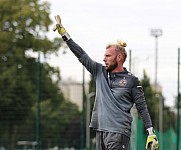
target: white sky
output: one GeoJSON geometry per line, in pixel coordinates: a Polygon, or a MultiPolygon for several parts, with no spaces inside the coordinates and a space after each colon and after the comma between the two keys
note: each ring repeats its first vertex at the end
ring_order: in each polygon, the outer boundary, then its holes
{"type": "MultiPolygon", "coordinates": [[[[54,16],[59,14],[61,17],[63,25],[67,29],[73,40],[77,43],[95,60],[102,63],[105,47],[108,43],[117,41],[117,39],[124,39],[128,45],[126,49],[128,53],[128,57],[124,66],[129,70],[129,50],[132,50],[132,72],[141,79],[143,74],[143,69],[145,69],[152,82],[154,82],[155,76],[155,38],[150,33],[150,29],[155,28],[161,28],[164,35],[158,38],[158,74],[157,76],[158,82],[162,87],[163,94],[166,99],[166,105],[173,106],[175,97],[177,94],[177,51],[181,44],[181,0],[113,0],[109,1],[101,0],[48,0],[51,4],[51,17],[54,21],[54,16]]],[[[80,81],[82,80],[82,66],[71,52],[68,50],[65,56],[62,53],[61,49],[59,57],[52,56],[49,60],[50,64],[56,66],[60,67],[62,79],[72,78],[73,80],[80,81]]],[[[48,34],[49,38],[53,38],[59,36],[59,34],[52,31],[53,25],[52,25],[48,34]]],[[[89,74],[86,70],[86,80],[89,80],[89,74]]]]}

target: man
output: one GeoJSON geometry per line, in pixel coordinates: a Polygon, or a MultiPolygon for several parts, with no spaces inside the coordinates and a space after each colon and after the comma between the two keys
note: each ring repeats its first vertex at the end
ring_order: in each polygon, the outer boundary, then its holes
{"type": "Polygon", "coordinates": [[[132,117],[130,111],[134,103],[136,104],[136,107],[142,118],[148,135],[146,146],[146,150],[153,141],[158,149],[158,141],[153,129],[152,124],[146,103],[143,91],[138,78],[126,70],[123,66],[127,56],[125,49],[126,43],[122,41],[115,43],[107,45],[103,61],[105,62],[105,66],[92,60],[82,48],[72,40],[67,32],[61,23],[61,20],[58,14],[55,18],[57,22],[56,26],[54,27],[54,31],[57,30],[67,44],[70,49],[79,60],[85,67],[93,76],[95,80],[96,84],[96,96],[90,124],[90,127],[96,130],[96,146],[98,150],[128,150],[128,147],[131,134],[131,127],[132,117]]]}

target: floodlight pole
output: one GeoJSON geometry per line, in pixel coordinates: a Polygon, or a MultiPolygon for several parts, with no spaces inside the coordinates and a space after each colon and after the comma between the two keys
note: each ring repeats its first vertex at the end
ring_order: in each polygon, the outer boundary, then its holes
{"type": "Polygon", "coordinates": [[[158,65],[158,37],[162,36],[162,30],[160,29],[151,29],[151,35],[155,37],[155,85],[156,89],[158,85],[157,84],[157,77],[158,71],[157,73],[158,65]]]}
{"type": "Polygon", "coordinates": [[[178,85],[177,89],[178,93],[177,100],[177,150],[179,150],[180,135],[180,99],[181,101],[180,96],[180,48],[178,48],[178,85]]]}
{"type": "MultiPolygon", "coordinates": [[[[158,37],[162,36],[162,30],[157,28],[155,29],[151,29],[151,36],[154,36],[155,38],[155,84],[154,82],[155,86],[156,92],[158,91],[158,84],[157,80],[158,68],[158,37]]],[[[160,135],[159,133],[160,146],[161,150],[163,147],[162,140],[163,124],[163,99],[159,96],[158,100],[159,98],[159,129],[160,135]]]]}

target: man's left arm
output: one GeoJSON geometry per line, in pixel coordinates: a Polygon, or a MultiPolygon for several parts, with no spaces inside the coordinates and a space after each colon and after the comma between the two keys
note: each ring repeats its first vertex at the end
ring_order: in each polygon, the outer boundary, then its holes
{"type": "Polygon", "coordinates": [[[140,114],[145,126],[147,134],[148,134],[146,145],[146,149],[154,142],[155,144],[154,140],[157,141],[156,143],[156,147],[158,147],[158,143],[157,137],[154,131],[154,130],[150,116],[149,112],[148,111],[146,102],[143,90],[139,80],[137,79],[139,78],[136,78],[134,88],[132,90],[134,102],[135,102],[136,106],[137,109],[140,114]]]}

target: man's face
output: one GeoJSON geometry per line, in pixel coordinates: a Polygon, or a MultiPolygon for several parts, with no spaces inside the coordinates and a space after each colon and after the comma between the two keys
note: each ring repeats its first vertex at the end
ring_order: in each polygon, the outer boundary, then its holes
{"type": "Polygon", "coordinates": [[[117,54],[115,50],[115,47],[111,47],[107,49],[106,50],[104,56],[103,62],[104,61],[105,62],[105,66],[107,71],[110,72],[117,68],[118,64],[117,59],[117,54]]]}

